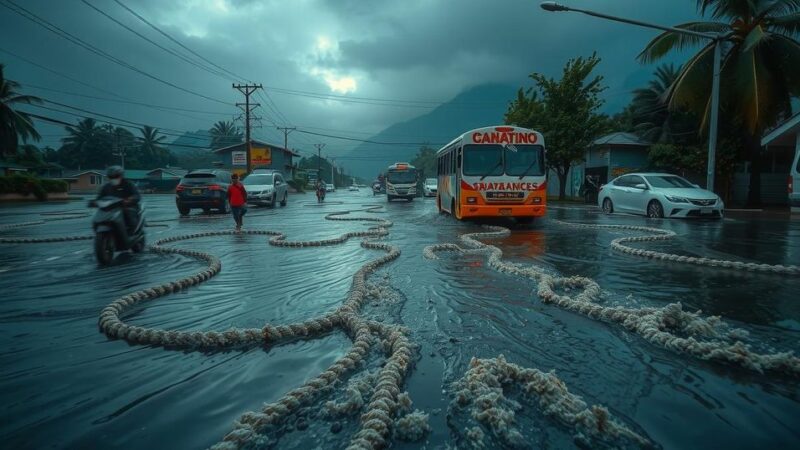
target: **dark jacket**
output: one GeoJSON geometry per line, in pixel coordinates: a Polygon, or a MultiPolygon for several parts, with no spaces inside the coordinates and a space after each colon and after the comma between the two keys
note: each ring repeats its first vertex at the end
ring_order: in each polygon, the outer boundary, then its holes
{"type": "Polygon", "coordinates": [[[123,179],[119,185],[114,185],[110,182],[105,183],[98,194],[97,198],[112,196],[124,199],[127,199],[131,205],[137,205],[141,198],[141,196],[138,189],[134,183],[126,179],[123,179]]]}

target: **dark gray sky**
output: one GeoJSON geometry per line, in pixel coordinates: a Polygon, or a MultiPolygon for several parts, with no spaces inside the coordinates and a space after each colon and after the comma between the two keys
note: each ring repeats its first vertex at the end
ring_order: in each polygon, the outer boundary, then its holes
{"type": "MultiPolygon", "coordinates": [[[[641,66],[634,58],[656,31],[608,22],[575,13],[549,13],[540,9],[537,1],[437,0],[295,0],[119,0],[208,60],[238,75],[263,84],[275,104],[266,109],[265,98],[259,98],[263,126],[255,135],[273,142],[283,142],[273,123],[287,123],[319,132],[364,138],[394,123],[428,112],[433,103],[416,104],[412,107],[358,103],[308,97],[305,93],[335,94],[347,97],[436,101],[447,101],[468,87],[491,82],[525,85],[532,70],[556,76],[569,58],[597,51],[603,61],[598,71],[607,80],[607,112],[617,111],[628,102],[630,90],[646,82],[655,66],[641,66]],[[286,94],[285,90],[302,91],[301,95],[286,94]]],[[[243,100],[227,78],[211,74],[173,56],[129,32],[78,0],[13,0],[17,4],[101,50],[145,72],[186,89],[223,101],[219,103],[172,88],[97,56],[0,6],[0,62],[6,63],[6,76],[26,85],[26,91],[59,102],[179,132],[209,128],[214,121],[235,118],[239,114],[232,103],[243,100]],[[118,98],[203,112],[162,111],[147,107],[51,92],[34,86],[105,98],[118,98]],[[22,61],[2,51],[10,51],[48,68],[104,91],[87,87],[22,61]]],[[[676,24],[698,19],[693,0],[563,0],[567,4],[664,24],[676,24]]],[[[186,53],[130,14],[112,0],[85,0],[164,47],[186,53]]],[[[355,144],[294,133],[289,144],[310,151],[312,142],[326,142],[333,153],[344,152],[355,144]]],[[[58,147],[61,128],[43,127],[44,143],[58,147]]],[[[53,117],[75,120],[68,115],[42,110],[53,117]]]]}

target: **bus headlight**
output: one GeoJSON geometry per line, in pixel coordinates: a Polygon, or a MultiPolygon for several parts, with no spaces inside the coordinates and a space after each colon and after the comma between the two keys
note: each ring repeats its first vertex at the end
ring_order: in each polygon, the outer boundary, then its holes
{"type": "Polygon", "coordinates": [[[470,204],[476,204],[477,200],[477,198],[475,197],[467,197],[467,203],[470,204]]]}
{"type": "Polygon", "coordinates": [[[542,202],[542,198],[540,197],[534,197],[533,199],[533,203],[536,204],[541,204],[542,202]]]}

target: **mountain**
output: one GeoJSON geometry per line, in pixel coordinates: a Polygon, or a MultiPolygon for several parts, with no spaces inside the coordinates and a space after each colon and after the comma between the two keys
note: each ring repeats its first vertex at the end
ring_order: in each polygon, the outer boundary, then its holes
{"type": "MultiPolygon", "coordinates": [[[[442,104],[426,114],[391,126],[366,140],[377,142],[427,142],[429,146],[437,149],[465,131],[481,127],[501,124],[509,103],[516,98],[518,88],[509,85],[495,84],[483,84],[464,91],[448,102],[442,104]]],[[[400,161],[410,162],[420,149],[420,145],[386,145],[362,143],[341,158],[341,162],[348,172],[370,180],[392,163],[400,161]]]]}
{"type": "Polygon", "coordinates": [[[176,156],[178,160],[178,164],[183,168],[191,169],[211,167],[211,163],[219,158],[214,155],[210,150],[211,142],[211,137],[208,130],[199,130],[195,132],[187,132],[165,145],[172,155],[176,156]]]}

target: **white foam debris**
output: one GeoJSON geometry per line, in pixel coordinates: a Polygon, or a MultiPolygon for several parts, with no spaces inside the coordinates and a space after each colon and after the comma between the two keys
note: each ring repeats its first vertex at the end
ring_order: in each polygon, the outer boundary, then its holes
{"type": "MultiPolygon", "coordinates": [[[[456,391],[453,407],[461,409],[468,408],[473,419],[490,430],[505,446],[516,447],[524,446],[527,441],[516,427],[516,411],[522,406],[505,395],[515,387],[520,389],[527,404],[538,406],[541,412],[570,428],[575,436],[582,434],[597,440],[612,444],[622,440],[641,446],[651,446],[650,441],[613,419],[605,407],[596,405],[589,406],[578,396],[569,392],[565,384],[552,372],[546,373],[534,368],[524,368],[509,362],[502,355],[493,359],[472,359],[468,370],[463,377],[454,384],[456,391]]],[[[470,446],[480,449],[484,444],[484,434],[473,427],[466,436],[470,446]]]]}
{"type": "Polygon", "coordinates": [[[427,434],[431,432],[431,428],[428,422],[429,415],[418,410],[407,414],[396,421],[395,428],[395,436],[402,441],[413,442],[417,442],[424,438],[427,434]]]}

